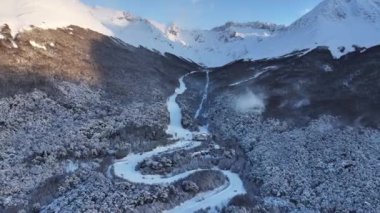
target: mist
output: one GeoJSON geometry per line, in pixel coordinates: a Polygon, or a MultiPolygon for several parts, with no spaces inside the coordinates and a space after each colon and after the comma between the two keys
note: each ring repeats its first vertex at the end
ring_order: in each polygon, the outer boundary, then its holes
{"type": "Polygon", "coordinates": [[[247,92],[243,94],[236,97],[235,104],[235,110],[242,113],[246,113],[251,112],[255,113],[260,114],[265,111],[265,107],[264,98],[261,96],[255,94],[251,91],[247,91],[247,92]]]}

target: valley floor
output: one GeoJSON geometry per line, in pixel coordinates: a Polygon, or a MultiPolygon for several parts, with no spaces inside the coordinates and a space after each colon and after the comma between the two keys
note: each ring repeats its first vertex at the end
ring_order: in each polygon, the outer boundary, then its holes
{"type": "MultiPolygon", "coordinates": [[[[59,104],[40,91],[4,98],[0,100],[1,114],[1,149],[1,206],[5,212],[41,211],[46,212],[66,211],[147,212],[160,212],[165,209],[170,209],[187,200],[196,199],[202,193],[222,187],[226,182],[225,176],[218,171],[206,170],[193,173],[182,181],[171,181],[164,185],[135,183],[116,176],[123,176],[110,168],[114,160],[123,158],[132,152],[139,153],[171,143],[164,131],[166,122],[159,119],[169,115],[165,112],[166,104],[150,105],[148,109],[141,109],[142,105],[120,106],[100,100],[99,96],[89,88],[68,83],[60,83],[60,89],[65,90],[66,98],[59,104]]],[[[362,128],[340,127],[337,118],[325,116],[312,122],[306,127],[294,128],[281,121],[267,120],[256,113],[239,113],[226,101],[233,97],[222,95],[207,102],[214,105],[201,113],[201,117],[208,114],[209,128],[213,135],[211,140],[187,149],[161,155],[152,155],[137,165],[142,174],[177,174],[194,169],[207,169],[217,167],[238,173],[242,179],[247,193],[233,198],[223,212],[277,212],[305,211],[344,212],[348,211],[367,212],[378,212],[380,204],[378,193],[380,184],[378,178],[380,174],[379,164],[380,132],[373,129],[362,128]]],[[[190,98],[195,90],[190,86],[179,101],[182,108],[187,94],[190,98]]],[[[193,117],[199,107],[189,107],[184,112],[184,117],[193,117]]],[[[203,123],[202,118],[189,123],[203,123]]],[[[202,94],[202,86],[197,93],[202,94]]],[[[201,79],[206,76],[198,74],[201,79]]]]}
{"type": "Polygon", "coordinates": [[[1,46],[0,87],[0,212],[160,212],[195,205],[194,210],[213,204],[211,210],[229,212],[380,212],[380,178],[379,83],[380,76],[374,67],[380,67],[378,47],[337,60],[322,48],[305,54],[254,62],[240,61],[206,72],[196,65],[171,55],[161,55],[142,48],[135,48],[95,33],[75,28],[47,32],[38,30],[24,34],[17,39],[19,50],[1,46]],[[55,40],[57,46],[36,51],[27,41],[36,39],[55,40]],[[213,196],[220,196],[224,202],[217,203],[213,196]],[[197,134],[208,129],[210,135],[197,134]],[[79,48],[66,48],[66,45],[73,45],[79,48]],[[186,137],[193,132],[195,137],[186,137]],[[85,36],[88,42],[81,41],[85,36]],[[17,66],[12,64],[17,59],[17,66]],[[76,61],[68,65],[70,60],[76,61]]]}

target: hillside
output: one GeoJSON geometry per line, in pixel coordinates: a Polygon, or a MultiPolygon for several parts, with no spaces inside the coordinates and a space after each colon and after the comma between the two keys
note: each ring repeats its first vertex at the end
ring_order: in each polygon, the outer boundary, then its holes
{"type": "Polygon", "coordinates": [[[84,5],[78,0],[3,0],[0,6],[0,213],[51,212],[124,212],[128,213],[195,212],[245,213],[250,212],[339,212],[380,213],[380,59],[379,0],[325,0],[307,14],[288,26],[259,22],[238,23],[230,22],[209,30],[186,30],[174,24],[166,25],[121,11],[84,5]]]}

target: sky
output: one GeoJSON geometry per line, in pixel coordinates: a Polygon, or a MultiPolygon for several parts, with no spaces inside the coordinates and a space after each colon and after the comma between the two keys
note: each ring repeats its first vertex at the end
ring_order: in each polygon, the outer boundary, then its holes
{"type": "Polygon", "coordinates": [[[214,27],[219,26],[229,21],[240,22],[259,21],[270,22],[280,24],[288,25],[320,3],[323,0],[80,0],[91,6],[99,6],[121,10],[130,12],[135,15],[167,24],[175,24],[183,28],[192,29],[210,29],[214,27]]]}

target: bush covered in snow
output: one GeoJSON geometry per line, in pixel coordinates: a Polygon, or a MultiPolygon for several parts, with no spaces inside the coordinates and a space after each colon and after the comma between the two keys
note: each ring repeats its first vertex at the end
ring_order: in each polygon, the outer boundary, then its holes
{"type": "Polygon", "coordinates": [[[13,206],[19,208],[33,205],[33,195],[39,194],[39,200],[48,201],[58,194],[45,193],[61,185],[61,194],[69,188],[61,184],[52,184],[51,179],[74,175],[78,171],[84,172],[85,177],[90,173],[107,182],[107,178],[102,174],[104,169],[101,165],[110,165],[105,162],[108,156],[112,158],[122,151],[126,154],[130,151],[139,151],[157,146],[160,142],[161,138],[166,136],[164,132],[167,122],[167,114],[165,102],[159,102],[150,105],[134,102],[124,105],[102,98],[102,91],[96,91],[84,85],[80,85],[64,82],[56,82],[57,88],[64,95],[57,97],[52,97],[38,90],[28,93],[0,99],[0,209],[9,209],[13,206]]]}
{"type": "Polygon", "coordinates": [[[281,121],[270,119],[265,119],[255,113],[243,113],[226,104],[224,96],[220,96],[215,99],[209,112],[210,116],[210,129],[215,134],[217,140],[237,141],[244,150],[248,159],[247,168],[240,173],[250,182],[260,186],[261,197],[264,206],[276,206],[284,209],[313,210],[347,212],[347,211],[380,212],[380,199],[379,195],[380,187],[380,131],[373,129],[347,126],[340,123],[339,119],[329,116],[323,116],[303,127],[295,127],[281,121]]]}

